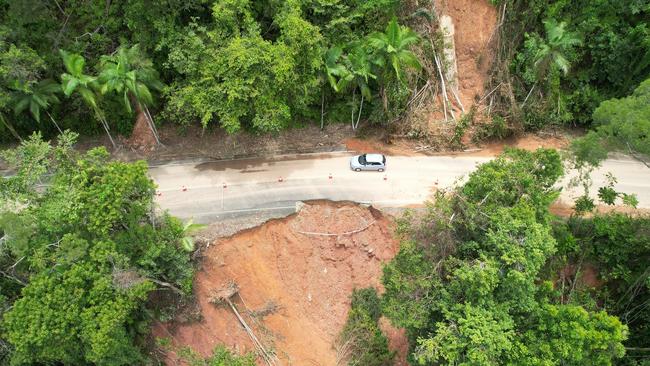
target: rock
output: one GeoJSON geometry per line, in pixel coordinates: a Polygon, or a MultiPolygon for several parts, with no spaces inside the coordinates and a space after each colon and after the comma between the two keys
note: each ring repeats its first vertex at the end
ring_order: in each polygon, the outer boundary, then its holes
{"type": "Polygon", "coordinates": [[[306,205],[305,203],[301,201],[297,201],[295,204],[295,212],[300,212],[306,205]]]}

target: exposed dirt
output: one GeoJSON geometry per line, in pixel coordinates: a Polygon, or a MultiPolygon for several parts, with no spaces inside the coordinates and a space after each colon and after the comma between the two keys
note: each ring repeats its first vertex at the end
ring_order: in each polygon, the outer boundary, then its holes
{"type": "MultiPolygon", "coordinates": [[[[380,281],[382,264],[392,258],[398,250],[398,243],[393,237],[394,222],[377,210],[349,203],[309,202],[296,214],[289,217],[270,221],[263,225],[217,241],[206,249],[195,282],[195,293],[203,319],[199,322],[158,324],[153,331],[156,336],[171,337],[175,346],[189,346],[202,355],[208,355],[217,344],[223,344],[240,352],[253,350],[252,342],[230,309],[208,303],[215,289],[222,288],[232,279],[241,289],[232,299],[238,310],[267,348],[274,350],[283,365],[336,365],[335,340],[346,320],[350,304],[350,294],[354,288],[373,286],[381,291],[380,281]]],[[[405,365],[406,340],[403,332],[393,328],[386,322],[381,322],[390,337],[390,342],[400,353],[399,360],[405,365]]],[[[176,364],[175,356],[172,351],[168,356],[168,364],[176,364]]]]}
{"type": "Polygon", "coordinates": [[[139,112],[137,116],[136,122],[133,129],[131,137],[126,141],[127,145],[131,147],[136,150],[143,152],[151,151],[155,149],[157,144],[156,143],[155,137],[148,123],[146,115],[142,112],[139,112]]]}
{"type": "MultiPolygon", "coordinates": [[[[556,282],[556,287],[561,287],[563,282],[566,284],[567,280],[570,284],[574,281],[577,273],[577,282],[574,288],[583,288],[596,289],[602,286],[603,281],[599,279],[599,273],[597,268],[592,263],[584,263],[578,267],[576,264],[567,264],[560,272],[558,280],[556,282]]],[[[572,283],[571,286],[574,286],[572,283]]]]}
{"type": "Polygon", "coordinates": [[[344,141],[347,150],[362,153],[374,152],[394,156],[412,156],[421,155],[424,154],[418,151],[418,147],[422,144],[414,140],[400,139],[395,139],[391,144],[387,144],[376,137],[363,138],[365,139],[353,138],[349,138],[344,141]]]}
{"type": "Polygon", "coordinates": [[[490,142],[480,145],[476,151],[469,151],[465,153],[468,156],[496,156],[502,153],[506,147],[512,147],[532,151],[541,148],[552,148],[560,150],[567,148],[570,141],[566,136],[559,134],[555,135],[543,134],[528,134],[522,136],[509,138],[495,142],[490,142]]]}
{"type": "MultiPolygon", "coordinates": [[[[650,209],[638,208],[634,208],[627,206],[617,205],[613,206],[605,205],[597,205],[594,212],[600,214],[604,214],[613,212],[627,214],[635,216],[650,215],[650,209]]],[[[575,213],[573,204],[561,201],[558,200],[551,205],[549,209],[552,214],[562,217],[569,217],[575,213]]],[[[587,213],[584,217],[592,217],[594,213],[587,213]]]]}
{"type": "MultiPolygon", "coordinates": [[[[229,135],[223,129],[217,128],[204,130],[198,126],[189,126],[184,132],[177,126],[168,124],[159,128],[159,135],[164,146],[153,149],[142,149],[131,147],[130,141],[123,137],[117,139],[122,143],[118,151],[113,151],[113,156],[118,159],[128,161],[143,159],[153,162],[161,162],[175,160],[200,159],[211,159],[215,160],[248,157],[263,157],[282,154],[340,151],[345,149],[343,141],[347,138],[353,137],[354,133],[348,125],[329,125],[322,131],[316,126],[312,125],[287,129],[275,135],[267,134],[259,135],[245,132],[229,135]]],[[[81,152],[97,146],[104,146],[111,152],[110,144],[105,136],[100,135],[92,137],[83,137],[76,146],[81,152]]],[[[142,133],[146,135],[147,131],[143,129],[142,133]]]]}
{"type": "Polygon", "coordinates": [[[466,110],[484,94],[484,86],[489,74],[490,67],[494,56],[490,42],[494,39],[493,34],[497,24],[497,9],[487,0],[436,0],[436,7],[439,14],[447,15],[452,18],[455,30],[455,42],[458,73],[458,82],[460,98],[466,110]]]}

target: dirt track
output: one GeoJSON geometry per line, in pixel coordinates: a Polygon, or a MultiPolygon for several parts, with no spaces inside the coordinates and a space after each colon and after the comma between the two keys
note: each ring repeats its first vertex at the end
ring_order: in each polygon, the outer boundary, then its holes
{"type": "MultiPolygon", "coordinates": [[[[322,202],[304,206],[300,212],[287,218],[274,220],[263,225],[215,242],[208,248],[202,261],[202,270],[196,274],[195,289],[203,320],[195,323],[157,325],[154,331],[155,336],[172,337],[175,345],[188,345],[201,354],[208,355],[215,346],[220,343],[239,351],[252,351],[252,343],[231,310],[211,304],[209,300],[214,289],[219,288],[232,279],[241,289],[239,295],[233,298],[237,307],[267,348],[275,350],[282,365],[336,365],[335,339],[345,323],[349,309],[349,296],[354,288],[372,286],[381,290],[380,280],[382,264],[392,258],[398,250],[398,243],[393,237],[393,222],[377,210],[347,203],[322,202]],[[279,309],[264,317],[251,315],[274,306],[279,309]]],[[[403,332],[390,328],[391,344],[400,346],[403,357],[406,343],[403,332]]],[[[174,355],[170,354],[168,364],[174,364],[174,355]]]]}

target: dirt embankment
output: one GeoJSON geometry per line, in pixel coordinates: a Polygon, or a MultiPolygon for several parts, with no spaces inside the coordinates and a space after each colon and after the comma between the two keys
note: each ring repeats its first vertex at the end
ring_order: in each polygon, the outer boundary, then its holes
{"type": "Polygon", "coordinates": [[[471,107],[484,93],[484,86],[488,77],[494,54],[491,42],[494,38],[493,34],[497,25],[497,9],[487,0],[436,0],[436,6],[439,16],[446,15],[450,16],[453,22],[454,30],[454,38],[459,94],[465,108],[471,107]]]}
{"type": "MultiPolygon", "coordinates": [[[[209,301],[215,289],[222,288],[230,281],[236,282],[241,291],[231,298],[239,311],[266,348],[274,351],[282,365],[335,365],[337,360],[335,347],[336,339],[346,320],[350,305],[350,296],[353,289],[371,286],[381,290],[380,280],[382,264],[392,258],[398,250],[398,243],[393,237],[394,223],[377,210],[349,203],[313,202],[307,204],[296,214],[284,219],[273,220],[263,225],[215,242],[205,251],[201,269],[195,279],[195,293],[203,320],[186,324],[167,323],[156,325],[154,332],[155,336],[171,338],[174,346],[189,346],[202,355],[208,356],[216,345],[223,344],[240,352],[253,350],[253,343],[229,307],[216,306],[209,301]]],[[[399,350],[400,356],[397,364],[405,364],[406,341],[403,330],[387,329],[392,345],[399,350]]],[[[168,364],[176,364],[176,357],[173,353],[168,354],[168,364]]]]}

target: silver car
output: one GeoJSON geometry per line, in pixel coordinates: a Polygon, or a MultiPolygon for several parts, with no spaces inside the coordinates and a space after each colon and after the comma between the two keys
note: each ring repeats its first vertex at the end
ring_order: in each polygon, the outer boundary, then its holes
{"type": "Polygon", "coordinates": [[[365,154],[361,155],[355,156],[350,159],[350,168],[353,170],[358,172],[363,170],[370,171],[376,171],[383,172],[386,167],[386,157],[381,154],[365,154]]]}

